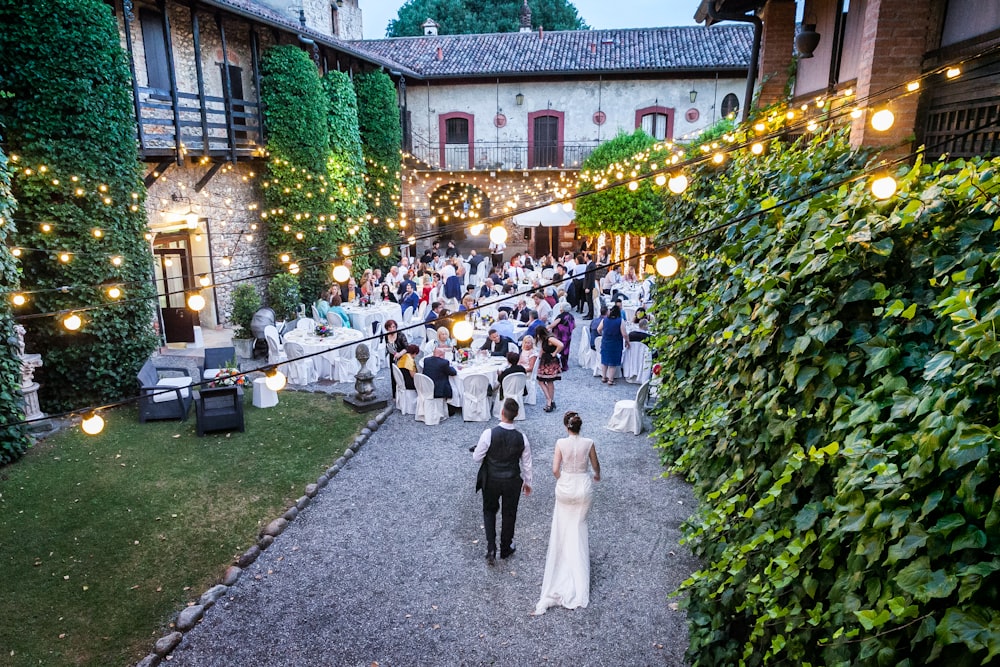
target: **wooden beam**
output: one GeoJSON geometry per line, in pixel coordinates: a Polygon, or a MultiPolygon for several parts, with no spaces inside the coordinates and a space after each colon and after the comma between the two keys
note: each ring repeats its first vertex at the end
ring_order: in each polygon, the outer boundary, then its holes
{"type": "Polygon", "coordinates": [[[144,151],[146,147],[143,124],[141,114],[140,97],[135,64],[131,33],[130,23],[133,18],[132,9],[130,0],[123,0],[123,7],[122,18],[128,58],[131,76],[134,109],[137,126],[137,133],[139,142],[140,150],[144,151]]]}
{"type": "Polygon", "coordinates": [[[158,164],[144,179],[144,183],[147,189],[153,185],[165,172],[170,166],[174,164],[174,161],[166,161],[158,164]]]}
{"type": "Polygon", "coordinates": [[[175,72],[170,24],[165,0],[157,0],[157,6],[162,16],[168,62],[168,69],[173,115],[175,138],[176,161],[178,165],[182,164],[183,158],[178,92],[175,72]]]}
{"type": "Polygon", "coordinates": [[[229,145],[230,160],[234,163],[237,161],[237,157],[235,137],[235,130],[233,122],[232,97],[232,91],[228,57],[227,44],[224,27],[224,19],[220,13],[215,13],[215,20],[219,30],[223,57],[223,68],[224,106],[226,118],[226,126],[229,145]]]}
{"type": "Polygon", "coordinates": [[[222,160],[217,162],[214,162],[210,168],[203,177],[199,180],[194,189],[196,193],[202,192],[202,190],[214,176],[225,163],[222,160]]]}
{"type": "Polygon", "coordinates": [[[259,36],[251,23],[250,36],[253,82],[256,90],[257,104],[258,135],[260,147],[263,149],[266,144],[266,139],[263,112],[263,106],[261,98],[260,54],[259,36]]]}
{"type": "Polygon", "coordinates": [[[210,140],[207,119],[207,106],[205,98],[205,92],[200,39],[200,29],[198,17],[198,3],[193,1],[190,7],[197,83],[199,100],[201,129],[203,142],[202,151],[203,156],[209,156],[210,140]]]}

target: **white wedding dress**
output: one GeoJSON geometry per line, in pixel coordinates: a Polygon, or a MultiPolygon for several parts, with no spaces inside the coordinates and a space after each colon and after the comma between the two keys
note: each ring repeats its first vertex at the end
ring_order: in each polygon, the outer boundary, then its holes
{"type": "Polygon", "coordinates": [[[586,519],[591,505],[593,482],[590,467],[589,453],[593,444],[592,440],[577,435],[557,440],[556,448],[562,452],[561,473],[556,485],[556,499],[552,522],[541,594],[534,613],[543,614],[550,607],[559,605],[571,609],[587,606],[589,602],[590,580],[589,535],[586,519]]]}

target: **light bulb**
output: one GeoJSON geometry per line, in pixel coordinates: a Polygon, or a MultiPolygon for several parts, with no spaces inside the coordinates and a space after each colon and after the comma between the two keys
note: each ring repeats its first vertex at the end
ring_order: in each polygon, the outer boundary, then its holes
{"type": "Polygon", "coordinates": [[[636,191],[638,188],[639,184],[635,181],[631,181],[628,185],[628,189],[631,191],[636,191]]]}
{"type": "Polygon", "coordinates": [[[906,87],[907,91],[912,92],[917,91],[920,87],[920,81],[913,81],[908,83],[906,87]]]}
{"type": "Polygon", "coordinates": [[[12,256],[16,257],[20,257],[22,254],[22,250],[16,247],[11,249],[11,252],[12,256]]]}
{"type": "Polygon", "coordinates": [[[661,276],[668,277],[672,276],[677,273],[679,266],[679,262],[673,255],[669,254],[656,260],[656,270],[661,276]]]}
{"type": "Polygon", "coordinates": [[[199,284],[203,287],[208,287],[211,283],[211,278],[206,274],[199,277],[199,284]]]}
{"type": "Polygon", "coordinates": [[[452,331],[454,338],[458,341],[467,341],[472,339],[474,327],[470,321],[462,320],[455,323],[452,331]]]}
{"type": "Polygon", "coordinates": [[[271,373],[266,374],[265,384],[268,389],[276,392],[281,390],[285,387],[287,380],[284,374],[276,368],[271,373]]]}
{"type": "Polygon", "coordinates": [[[469,228],[469,231],[472,236],[477,236],[483,232],[485,225],[481,223],[477,224],[473,225],[469,228]]]}
{"type": "Polygon", "coordinates": [[[856,119],[861,117],[863,112],[860,108],[856,108],[851,111],[850,116],[852,119],[856,119]]]}
{"type": "Polygon", "coordinates": [[[490,240],[495,244],[503,243],[507,240],[508,234],[505,227],[499,225],[491,228],[489,235],[490,240]]]}
{"type": "Polygon", "coordinates": [[[759,132],[763,132],[766,128],[765,124],[763,122],[759,122],[754,125],[754,127],[755,131],[759,132]]]}
{"type": "Polygon", "coordinates": [[[757,155],[761,155],[764,151],[764,145],[759,142],[754,142],[750,148],[752,154],[757,155]]]}
{"type": "Polygon", "coordinates": [[[298,264],[296,263],[290,263],[288,269],[290,274],[295,275],[296,275],[300,272],[300,268],[298,264]]]}
{"type": "Polygon", "coordinates": [[[654,179],[655,184],[658,186],[663,186],[666,182],[666,176],[662,173],[657,175],[654,179]]]}
{"type": "Polygon", "coordinates": [[[871,189],[874,196],[878,199],[883,200],[888,198],[895,194],[897,187],[896,181],[890,176],[884,176],[873,181],[871,185],[871,189]]]}
{"type": "Polygon", "coordinates": [[[206,302],[205,298],[200,294],[192,294],[187,301],[188,308],[194,311],[198,312],[204,309],[206,302]]]}
{"type": "Polygon", "coordinates": [[[351,247],[347,245],[343,245],[341,249],[341,253],[346,257],[350,256],[351,252],[351,247]]]}
{"type": "Polygon", "coordinates": [[[961,74],[961,69],[957,67],[949,67],[945,73],[947,78],[951,79],[956,77],[961,74]]]}
{"type": "Polygon", "coordinates": [[[290,256],[286,253],[282,253],[279,258],[282,263],[286,263],[290,261],[290,256]]]}
{"type": "Polygon", "coordinates": [[[332,275],[334,280],[339,283],[346,283],[350,278],[350,270],[346,266],[342,265],[338,265],[334,267],[332,275]]]}
{"type": "Polygon", "coordinates": [[[164,261],[164,266],[168,267],[172,267],[173,265],[173,260],[167,257],[164,261]]]}
{"type": "Polygon", "coordinates": [[[228,256],[224,256],[221,258],[221,262],[223,266],[229,266],[231,263],[231,258],[228,256]]]}
{"type": "Polygon", "coordinates": [[[63,320],[63,324],[66,329],[70,331],[74,331],[79,330],[82,324],[82,320],[79,315],[74,313],[68,316],[63,320]]]}
{"type": "Polygon", "coordinates": [[[379,251],[380,253],[383,257],[387,257],[391,254],[391,249],[386,246],[382,246],[379,251]]]}
{"type": "Polygon", "coordinates": [[[675,194],[681,194],[688,188],[688,178],[683,174],[678,174],[678,175],[671,177],[668,182],[668,189],[675,194]]]}
{"type": "Polygon", "coordinates": [[[83,432],[89,435],[97,435],[103,431],[105,423],[104,419],[99,415],[95,413],[89,413],[82,418],[81,425],[83,432]]]}
{"type": "Polygon", "coordinates": [[[95,229],[91,232],[95,238],[102,238],[103,236],[103,231],[100,229],[95,229]]]}
{"type": "Polygon", "coordinates": [[[720,152],[716,152],[712,158],[713,163],[718,164],[722,164],[725,158],[724,154],[720,152]]]}
{"type": "Polygon", "coordinates": [[[121,290],[118,286],[113,286],[108,289],[107,294],[109,298],[113,299],[117,299],[121,297],[121,290]]]}
{"type": "Polygon", "coordinates": [[[116,256],[111,258],[111,263],[115,266],[121,266],[123,259],[121,256],[116,256]]]}
{"type": "Polygon", "coordinates": [[[16,306],[21,306],[25,304],[27,300],[24,294],[15,294],[12,298],[12,303],[16,306]]]}
{"type": "Polygon", "coordinates": [[[71,255],[68,253],[61,253],[59,256],[59,260],[63,263],[68,263],[71,259],[71,255]]]}
{"type": "Polygon", "coordinates": [[[50,224],[46,223],[41,225],[41,230],[43,233],[47,233],[51,231],[52,230],[52,226],[50,224]]]}
{"type": "Polygon", "coordinates": [[[883,132],[891,128],[894,122],[894,114],[888,109],[882,109],[873,114],[871,118],[871,124],[874,129],[878,131],[883,132]]]}
{"type": "Polygon", "coordinates": [[[815,121],[811,121],[807,124],[806,129],[810,132],[814,132],[818,129],[818,125],[815,121]]]}

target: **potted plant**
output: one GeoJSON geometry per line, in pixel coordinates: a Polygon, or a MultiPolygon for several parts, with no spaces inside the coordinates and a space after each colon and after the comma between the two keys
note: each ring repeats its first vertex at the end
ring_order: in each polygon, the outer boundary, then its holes
{"type": "Polygon", "coordinates": [[[254,315],[261,306],[261,299],[253,285],[245,283],[239,285],[233,290],[229,320],[234,325],[233,344],[237,351],[238,356],[244,358],[252,358],[254,342],[251,327],[251,322],[254,315]]]}
{"type": "MultiPolygon", "coordinates": [[[[268,286],[268,293],[269,305],[275,313],[276,321],[285,323],[292,322],[297,319],[297,315],[301,300],[299,282],[297,276],[287,273],[282,273],[273,277],[268,286]]],[[[276,323],[280,331],[283,328],[276,323]]]]}

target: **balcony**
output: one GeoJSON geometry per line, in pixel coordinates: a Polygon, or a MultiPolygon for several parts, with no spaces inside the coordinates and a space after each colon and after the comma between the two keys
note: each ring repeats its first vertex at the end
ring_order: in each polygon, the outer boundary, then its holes
{"type": "Polygon", "coordinates": [[[233,159],[252,156],[262,145],[258,102],[244,99],[216,97],[207,95],[200,99],[196,93],[177,92],[176,109],[169,91],[139,87],[137,91],[139,115],[138,136],[143,157],[192,156],[206,156],[233,159]]]}
{"type": "Polygon", "coordinates": [[[593,141],[552,145],[530,145],[526,142],[476,142],[472,144],[443,144],[420,141],[414,138],[411,155],[421,169],[456,171],[495,171],[504,170],[517,171],[541,169],[548,170],[559,169],[578,170],[583,162],[601,142],[593,141]]]}

